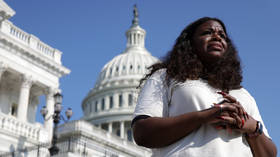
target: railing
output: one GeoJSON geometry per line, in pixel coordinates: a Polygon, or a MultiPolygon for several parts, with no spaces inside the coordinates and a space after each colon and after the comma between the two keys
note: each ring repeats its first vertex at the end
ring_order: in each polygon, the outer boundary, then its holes
{"type": "Polygon", "coordinates": [[[28,43],[29,41],[29,34],[28,34],[20,29],[13,25],[10,25],[10,34],[16,38],[23,41],[24,43],[28,43]]]}
{"type": "MultiPolygon", "coordinates": [[[[92,133],[98,132],[98,130],[102,131],[102,135],[106,134],[103,141],[106,146],[105,148],[102,144],[94,143],[98,141],[93,141],[87,137],[79,134],[74,133],[70,126],[64,128],[73,134],[67,138],[61,136],[58,140],[57,147],[59,148],[59,152],[56,156],[67,156],[69,153],[75,156],[84,157],[100,156],[109,157],[117,157],[125,155],[126,156],[150,156],[150,152],[144,149],[136,148],[132,143],[128,143],[124,140],[124,145],[121,144],[114,148],[109,146],[110,145],[116,142],[117,139],[110,135],[104,131],[99,129],[94,130],[92,133]]],[[[19,157],[23,156],[34,157],[48,157],[49,155],[48,149],[51,147],[51,143],[40,143],[42,144],[35,145],[28,147],[17,148],[13,151],[7,152],[0,152],[0,157],[19,157]]],[[[81,131],[80,129],[87,132],[94,126],[82,121],[73,121],[77,123],[69,122],[72,126],[76,124],[73,129],[77,129],[81,131]]],[[[67,133],[61,128],[59,128],[63,130],[59,130],[60,136],[62,132],[67,133]]],[[[98,134],[101,132],[97,133],[98,134]]]]}
{"type": "Polygon", "coordinates": [[[59,154],[68,153],[70,152],[74,154],[78,155],[82,157],[94,156],[101,155],[107,157],[117,157],[119,156],[117,152],[114,151],[94,144],[86,141],[86,139],[82,140],[78,138],[74,137],[73,137],[64,141],[60,141],[58,145],[59,149],[59,154]]]}
{"type": "Polygon", "coordinates": [[[48,133],[40,127],[38,126],[34,126],[34,124],[30,124],[25,122],[22,122],[17,119],[14,117],[1,114],[0,115],[0,131],[4,133],[6,133],[13,136],[22,136],[32,140],[36,142],[45,142],[47,141],[48,133]]]}
{"type": "Polygon", "coordinates": [[[38,41],[37,45],[37,49],[49,56],[51,57],[55,57],[54,56],[55,49],[52,48],[44,43],[40,41],[38,41]]]}
{"type": "Polygon", "coordinates": [[[0,22],[1,27],[0,28],[0,32],[1,32],[12,38],[17,41],[32,49],[41,54],[44,56],[48,57],[48,58],[53,60],[58,63],[61,64],[61,55],[62,53],[58,50],[51,47],[45,43],[41,41],[40,40],[40,39],[33,35],[25,32],[11,23],[10,21],[6,20],[1,23],[0,22]]]}
{"type": "MultiPolygon", "coordinates": [[[[63,156],[63,154],[71,153],[81,157],[101,156],[108,157],[116,157],[120,156],[117,153],[105,148],[91,144],[87,144],[87,143],[88,142],[79,140],[78,138],[73,137],[64,141],[60,141],[57,145],[59,149],[58,154],[54,155],[57,156],[63,156]]],[[[49,153],[48,149],[51,147],[50,143],[44,143],[30,147],[26,147],[9,152],[4,152],[0,153],[0,157],[20,157],[24,156],[33,157],[49,157],[49,153]]]]}
{"type": "Polygon", "coordinates": [[[44,143],[46,144],[41,144],[29,147],[27,147],[15,150],[15,151],[8,152],[4,152],[0,153],[0,157],[20,157],[24,156],[33,157],[47,157],[51,156],[49,154],[48,148],[50,147],[50,144],[48,143],[44,143]]]}
{"type": "MultiPolygon", "coordinates": [[[[86,137],[85,136],[83,141],[87,144],[86,148],[90,150],[99,150],[99,152],[105,152],[108,154],[112,154],[114,157],[115,152],[121,152],[125,154],[129,154],[132,156],[150,156],[151,153],[150,150],[138,146],[124,139],[119,138],[119,137],[108,132],[104,130],[98,128],[89,123],[82,120],[76,120],[78,121],[74,121],[63,124],[58,127],[58,131],[60,136],[66,135],[70,133],[72,134],[79,133],[82,131],[83,133],[84,134],[88,136],[97,138],[102,141],[108,145],[107,149],[102,148],[98,145],[97,145],[92,142],[88,142],[86,141],[91,141],[90,139],[86,139],[86,137]]],[[[80,147],[82,146],[81,144],[80,147]]]]}

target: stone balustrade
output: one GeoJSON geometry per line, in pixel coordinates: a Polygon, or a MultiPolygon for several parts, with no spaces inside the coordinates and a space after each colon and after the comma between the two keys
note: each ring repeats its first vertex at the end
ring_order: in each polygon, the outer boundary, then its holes
{"type": "Polygon", "coordinates": [[[62,53],[58,50],[50,46],[43,42],[38,38],[37,37],[22,30],[16,26],[12,24],[12,22],[11,22],[7,20],[1,22],[0,32],[8,36],[22,44],[34,50],[40,54],[50,59],[55,61],[57,63],[61,64],[61,57],[62,53]]]}
{"type": "Polygon", "coordinates": [[[23,31],[17,27],[11,24],[10,27],[10,35],[11,35],[25,43],[28,44],[29,40],[29,34],[23,31]]]}
{"type": "MultiPolygon", "coordinates": [[[[133,156],[150,156],[152,152],[148,149],[141,147],[140,147],[133,143],[121,138],[102,129],[100,129],[85,121],[81,120],[76,120],[78,121],[72,121],[59,126],[58,129],[59,135],[62,136],[68,135],[69,137],[69,132],[71,137],[80,133],[88,138],[91,138],[97,140],[94,142],[99,142],[104,144],[105,145],[110,145],[112,149],[113,148],[118,148],[118,151],[122,151],[128,154],[133,154],[133,156]]],[[[101,152],[105,150],[106,149],[101,149],[102,144],[100,145],[94,145],[94,143],[87,141],[87,148],[88,148],[92,147],[92,149],[98,151],[96,148],[99,148],[101,152]]],[[[105,152],[108,152],[117,153],[117,150],[113,150],[108,147],[105,152]]]]}
{"type": "Polygon", "coordinates": [[[24,122],[19,121],[16,117],[5,115],[1,113],[0,116],[0,131],[4,133],[6,133],[13,136],[17,136],[26,137],[26,139],[30,139],[34,141],[33,142],[43,143],[47,142],[48,138],[48,134],[47,131],[40,127],[33,124],[31,124],[24,122]]]}

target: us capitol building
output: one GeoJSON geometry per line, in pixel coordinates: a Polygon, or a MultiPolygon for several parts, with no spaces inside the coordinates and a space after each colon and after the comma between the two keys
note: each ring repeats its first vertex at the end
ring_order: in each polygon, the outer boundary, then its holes
{"type": "MultiPolygon", "coordinates": [[[[50,146],[53,133],[53,122],[52,118],[45,119],[44,124],[36,122],[35,118],[38,113],[39,96],[45,95],[46,99],[45,105],[48,110],[47,117],[52,117],[54,110],[54,94],[60,92],[59,85],[59,80],[61,77],[69,74],[70,70],[62,65],[61,60],[62,52],[54,48],[43,42],[37,37],[22,30],[9,21],[10,17],[14,16],[15,11],[11,8],[2,0],[0,0],[0,156],[15,157],[25,157],[50,156],[48,149],[50,146]]],[[[141,78],[147,73],[147,67],[159,60],[153,56],[145,49],[145,39],[146,33],[144,29],[139,26],[137,6],[135,6],[133,12],[134,16],[131,27],[126,31],[127,42],[125,50],[106,64],[101,71],[94,86],[87,94],[82,103],[82,109],[84,114],[81,119],[62,124],[57,128],[59,153],[53,156],[62,157],[145,157],[151,156],[151,150],[136,145],[133,139],[131,125],[132,116],[136,103],[138,92],[137,87],[141,78]]]]}

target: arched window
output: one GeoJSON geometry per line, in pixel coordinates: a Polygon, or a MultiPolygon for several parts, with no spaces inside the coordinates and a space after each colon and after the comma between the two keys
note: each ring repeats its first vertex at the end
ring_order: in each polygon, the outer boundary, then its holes
{"type": "Polygon", "coordinates": [[[110,108],[113,108],[113,102],[114,104],[113,100],[113,96],[110,96],[110,108]]]}
{"type": "Polygon", "coordinates": [[[132,141],[132,133],[131,129],[128,129],[127,132],[127,139],[128,141],[132,141]]]}
{"type": "Polygon", "coordinates": [[[101,110],[104,110],[105,108],[105,100],[106,99],[102,98],[101,110]]]}
{"type": "Polygon", "coordinates": [[[121,93],[119,96],[119,107],[122,107],[123,105],[123,98],[121,93]]]}
{"type": "Polygon", "coordinates": [[[118,136],[120,136],[120,129],[117,129],[116,134],[118,136]]]}
{"type": "Polygon", "coordinates": [[[92,111],[92,104],[91,103],[87,104],[89,105],[89,113],[93,112],[92,111]]]}
{"type": "Polygon", "coordinates": [[[95,112],[99,111],[98,110],[98,103],[99,102],[95,101],[95,112]]]}
{"type": "Polygon", "coordinates": [[[11,114],[12,116],[16,116],[17,112],[17,107],[19,106],[15,103],[13,103],[11,107],[11,114]]]}

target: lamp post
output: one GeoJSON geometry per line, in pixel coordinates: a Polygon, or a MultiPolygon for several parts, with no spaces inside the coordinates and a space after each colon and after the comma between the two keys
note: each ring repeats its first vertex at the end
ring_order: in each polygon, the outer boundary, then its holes
{"type": "MultiPolygon", "coordinates": [[[[64,118],[60,113],[61,113],[62,107],[62,97],[63,97],[60,93],[56,93],[54,96],[54,100],[55,104],[54,109],[54,114],[50,116],[54,119],[53,120],[54,125],[53,132],[51,147],[49,149],[50,155],[52,156],[56,154],[58,154],[59,150],[60,149],[56,146],[58,138],[57,135],[57,126],[59,123],[61,119],[65,122],[67,122],[71,117],[73,112],[71,108],[68,108],[65,113],[66,117],[67,117],[67,121],[64,118]]],[[[43,107],[40,112],[44,118],[45,119],[48,112],[48,111],[46,107],[47,106],[43,106],[43,107]]]]}

